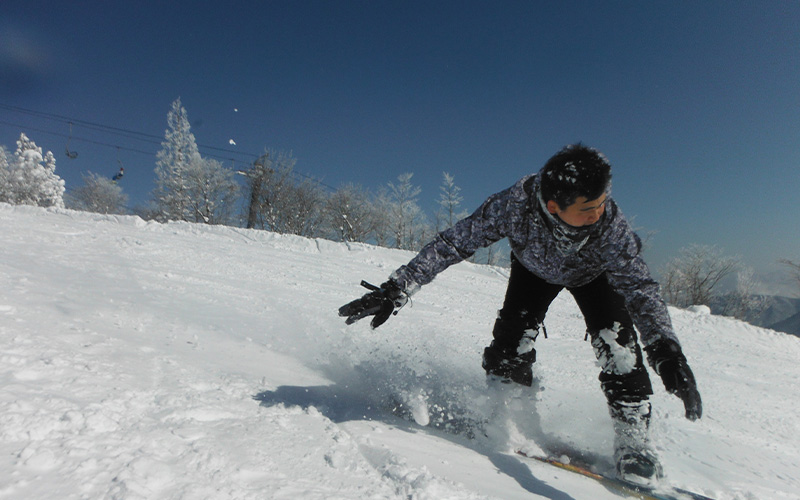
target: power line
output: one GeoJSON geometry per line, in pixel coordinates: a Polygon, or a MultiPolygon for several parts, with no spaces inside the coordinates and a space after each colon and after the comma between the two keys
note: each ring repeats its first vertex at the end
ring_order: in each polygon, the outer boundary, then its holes
{"type": "MultiPolygon", "coordinates": [[[[160,136],[138,131],[102,124],[67,116],[32,110],[25,108],[0,103],[0,109],[15,112],[21,114],[45,119],[62,123],[66,125],[79,125],[84,128],[91,130],[112,134],[160,146],[164,138],[160,136]]],[[[198,148],[242,156],[252,159],[258,158],[258,154],[240,151],[202,144],[198,144],[198,148]]],[[[231,158],[218,156],[206,155],[219,159],[221,158],[226,160],[231,158]]],[[[100,143],[89,140],[84,141],[102,145],[109,145],[105,143],[100,143]]],[[[39,130],[46,133],[50,133],[64,137],[66,136],[52,132],[39,130]]]]}
{"type": "MultiPolygon", "coordinates": [[[[143,132],[98,123],[67,116],[33,110],[16,106],[0,103],[0,109],[34,117],[62,123],[66,125],[79,125],[84,128],[99,132],[107,133],[159,146],[162,145],[163,137],[143,132]]],[[[69,135],[40,128],[0,120],[0,124],[26,129],[78,141],[117,149],[152,156],[157,154],[152,151],[148,151],[106,142],[71,135],[71,126],[69,135]]],[[[206,145],[198,144],[198,149],[217,151],[246,157],[246,163],[252,163],[262,155],[206,145]]],[[[336,191],[333,187],[309,175],[293,170],[292,174],[313,182],[332,191],[336,191]]],[[[235,158],[206,153],[206,157],[213,158],[217,160],[236,162],[235,158]]]]}
{"type": "Polygon", "coordinates": [[[77,124],[89,128],[93,128],[101,130],[124,135],[134,138],[160,140],[160,137],[154,135],[136,131],[101,124],[71,117],[32,110],[16,106],[8,105],[0,103],[0,109],[4,109],[10,111],[69,124],[77,124]]]}
{"type": "Polygon", "coordinates": [[[8,122],[4,120],[0,120],[0,124],[15,127],[21,129],[33,131],[70,139],[97,145],[105,146],[138,153],[145,154],[150,156],[155,154],[151,151],[146,151],[138,149],[108,143],[61,133],[21,124],[8,122]]]}

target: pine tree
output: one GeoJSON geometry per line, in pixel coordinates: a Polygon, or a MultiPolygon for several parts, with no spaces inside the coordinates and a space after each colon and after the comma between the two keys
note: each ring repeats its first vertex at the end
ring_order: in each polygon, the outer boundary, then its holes
{"type": "Polygon", "coordinates": [[[191,196],[187,183],[190,170],[198,168],[201,160],[195,138],[192,132],[185,108],[181,104],[180,97],[173,102],[167,116],[168,128],[165,132],[165,140],[162,144],[162,149],[158,152],[155,172],[156,176],[156,188],[154,192],[154,201],[160,213],[160,219],[189,221],[194,219],[191,196]]]}
{"type": "Polygon", "coordinates": [[[425,215],[417,203],[417,199],[422,189],[411,184],[412,173],[405,173],[398,176],[398,184],[388,183],[389,193],[387,212],[391,215],[389,221],[391,225],[396,247],[402,249],[413,250],[420,246],[425,238],[428,231],[425,215]]]}
{"type": "Polygon", "coordinates": [[[169,128],[165,131],[165,140],[157,156],[156,171],[156,189],[154,193],[154,200],[158,213],[157,218],[161,220],[176,220],[214,224],[229,223],[233,205],[238,195],[238,186],[233,178],[233,172],[224,168],[219,161],[201,158],[185,109],[177,98],[167,115],[169,128]]]}
{"type": "Polygon", "coordinates": [[[440,231],[450,227],[456,222],[468,214],[460,210],[460,205],[464,198],[460,194],[460,188],[454,184],[454,176],[446,172],[443,172],[443,183],[440,187],[440,196],[438,201],[440,208],[437,214],[437,230],[440,231]]]}

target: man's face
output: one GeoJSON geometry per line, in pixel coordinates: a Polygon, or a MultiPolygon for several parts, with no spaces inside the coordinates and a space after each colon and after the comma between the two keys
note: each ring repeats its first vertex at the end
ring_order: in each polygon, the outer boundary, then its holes
{"type": "Polygon", "coordinates": [[[558,216],[562,221],[571,226],[576,227],[582,227],[594,224],[600,219],[604,212],[608,195],[604,194],[594,200],[588,200],[584,197],[578,197],[574,203],[562,211],[555,201],[547,201],[547,208],[550,213],[558,216]]]}

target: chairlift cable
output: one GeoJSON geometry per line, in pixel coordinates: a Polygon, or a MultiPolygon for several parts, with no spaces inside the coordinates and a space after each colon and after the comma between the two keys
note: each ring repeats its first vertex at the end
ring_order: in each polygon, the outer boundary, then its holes
{"type": "Polygon", "coordinates": [[[70,144],[72,137],[72,127],[73,123],[69,121],[69,134],[65,148],[66,156],[70,159],[75,159],[78,157],[78,153],[75,151],[71,151],[70,148],[70,144]]]}
{"type": "MultiPolygon", "coordinates": [[[[163,137],[156,136],[151,134],[97,123],[56,114],[42,112],[0,103],[0,108],[19,113],[60,122],[70,125],[70,131],[67,146],[72,139],[97,145],[112,147],[147,155],[153,155],[157,153],[143,150],[80,137],[72,137],[72,124],[79,124],[84,128],[100,132],[110,133],[128,138],[159,145],[163,142],[163,137]]],[[[198,144],[198,148],[223,152],[251,158],[260,156],[246,152],[206,145],[198,144]]],[[[336,189],[311,175],[293,170],[292,175],[307,179],[331,190],[336,189]]],[[[0,120],[0,124],[28,129],[57,136],[65,137],[63,134],[37,128],[24,126],[0,120]]],[[[210,154],[203,155],[223,161],[233,158],[210,154]]],[[[74,159],[78,153],[71,151],[67,148],[67,156],[74,159]]]]}

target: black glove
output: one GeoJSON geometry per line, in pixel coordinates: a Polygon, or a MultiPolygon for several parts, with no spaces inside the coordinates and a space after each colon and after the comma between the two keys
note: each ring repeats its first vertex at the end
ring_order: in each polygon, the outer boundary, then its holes
{"type": "Polygon", "coordinates": [[[376,328],[385,322],[393,313],[397,314],[396,308],[398,309],[405,305],[408,300],[408,296],[395,281],[390,279],[379,287],[370,284],[365,281],[360,282],[362,286],[373,291],[339,308],[339,315],[347,317],[346,324],[351,324],[367,316],[375,315],[371,323],[372,328],[376,328]]]}
{"type": "Polygon", "coordinates": [[[667,391],[677,396],[683,401],[686,412],[686,418],[693,421],[699,419],[702,415],[702,405],[701,398],[696,386],[696,381],[679,344],[675,341],[670,339],[662,339],[645,348],[649,363],[661,378],[667,391]]]}

